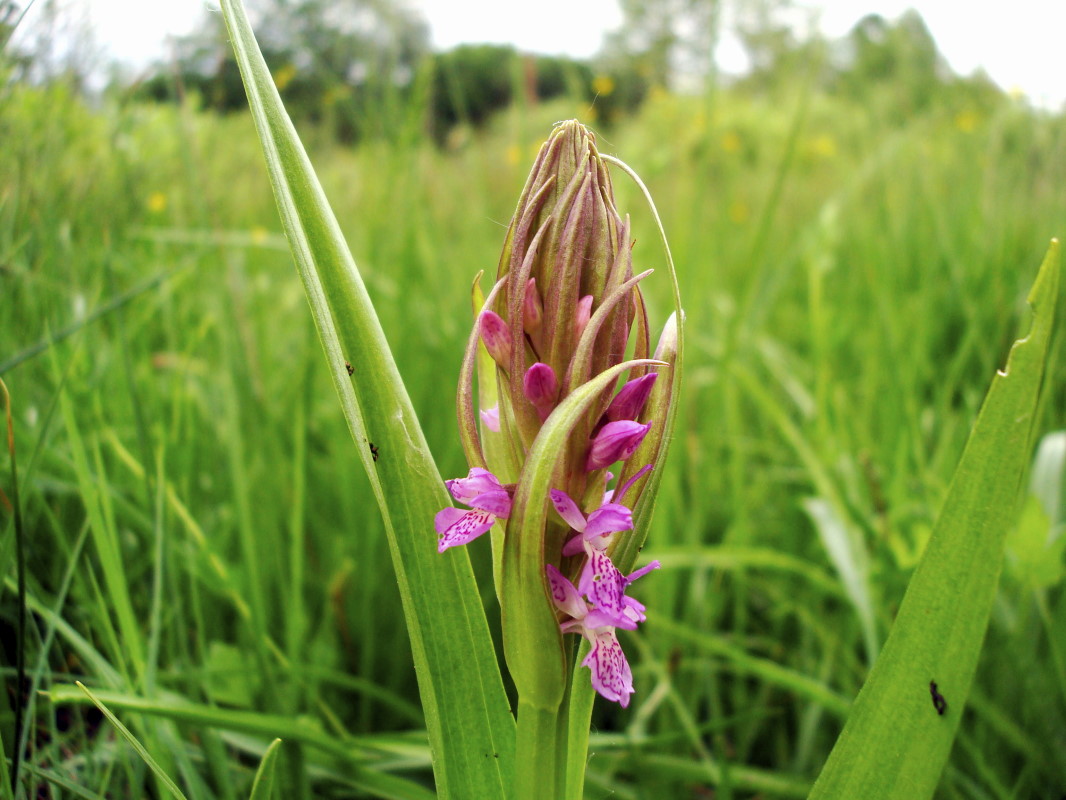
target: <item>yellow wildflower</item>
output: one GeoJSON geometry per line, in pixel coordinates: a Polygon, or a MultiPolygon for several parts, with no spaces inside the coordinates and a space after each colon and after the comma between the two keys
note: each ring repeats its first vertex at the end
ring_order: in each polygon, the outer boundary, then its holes
{"type": "Polygon", "coordinates": [[[595,93],[600,96],[608,96],[615,90],[615,82],[610,76],[602,75],[596,77],[592,83],[592,88],[595,93]]]}
{"type": "Polygon", "coordinates": [[[273,76],[274,83],[279,92],[284,90],[291,82],[296,75],[297,71],[296,67],[291,63],[287,63],[276,71],[273,76]]]}

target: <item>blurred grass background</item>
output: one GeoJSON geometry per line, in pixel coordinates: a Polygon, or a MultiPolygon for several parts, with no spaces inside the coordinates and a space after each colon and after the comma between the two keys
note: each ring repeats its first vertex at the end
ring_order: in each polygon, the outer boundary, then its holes
{"type": "MultiPolygon", "coordinates": [[[[631,163],[653,191],[679,268],[690,341],[681,420],[645,555],[667,567],[639,586],[650,617],[638,636],[624,637],[638,691],[628,712],[603,702],[596,706],[587,797],[804,797],[886,635],[991,378],[1029,322],[1024,300],[1048,241],[1066,222],[1066,119],[1001,93],[945,84],[921,107],[901,109],[894,85],[830,91],[802,70],[769,86],[720,85],[696,94],[651,87],[640,103],[611,119],[579,91],[536,102],[513,75],[514,103],[440,134],[426,124],[427,94],[388,95],[380,109],[388,133],[347,140],[319,119],[298,124],[375,303],[443,477],[465,474],[452,403],[461,351],[471,323],[469,285],[478,270],[494,271],[506,225],[533,156],[554,121],[576,116],[599,130],[601,149],[631,163]]],[[[431,786],[414,673],[380,520],[335,400],[283,236],[249,116],[221,113],[195,93],[180,102],[153,102],[130,90],[88,100],[69,80],[7,80],[0,94],[0,374],[12,392],[27,543],[29,686],[14,681],[14,529],[5,513],[0,552],[5,693],[0,698],[0,736],[9,759],[20,736],[27,754],[21,797],[143,797],[160,790],[145,767],[96,713],[63,692],[74,680],[154,705],[124,719],[191,798],[241,798],[271,737],[283,737],[283,797],[374,796],[364,770],[400,774],[431,786]],[[34,703],[29,724],[14,731],[16,699],[34,703]]],[[[974,693],[938,795],[947,798],[1055,798],[1066,790],[1066,640],[1063,555],[1066,368],[1061,329],[1055,342],[1037,432],[1044,444],[1013,535],[974,693]]],[[[634,215],[636,268],[664,266],[653,226],[632,185],[617,178],[618,207],[634,215]]],[[[644,281],[652,317],[662,323],[671,302],[662,275],[644,281]]],[[[496,625],[486,546],[472,548],[491,621],[496,625]]]]}

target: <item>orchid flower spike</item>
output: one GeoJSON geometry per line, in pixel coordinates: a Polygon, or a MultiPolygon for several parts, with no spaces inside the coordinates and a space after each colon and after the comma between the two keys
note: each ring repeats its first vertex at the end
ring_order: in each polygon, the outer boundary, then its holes
{"type": "Polygon", "coordinates": [[[664,456],[674,415],[680,320],[671,316],[654,351],[648,313],[640,285],[653,271],[634,272],[630,220],[616,208],[608,157],[600,155],[594,135],[577,121],[558,123],[534,163],[508,229],[493,288],[485,295],[474,281],[474,322],[461,369],[457,404],[461,439],[471,469],[467,477],[446,482],[453,497],[469,509],[445,508],[435,516],[439,552],[474,540],[503,520],[503,536],[493,538],[497,591],[503,611],[504,654],[520,698],[541,709],[559,705],[570,676],[561,633],[580,632],[593,646],[583,665],[591,668],[593,685],[603,697],[626,706],[633,691],[632,674],[614,632],[619,628],[633,630],[645,618],[643,605],[625,593],[633,581],[660,565],[656,562],[627,576],[615,564],[627,569],[636,548],[633,509],[648,515],[655,504],[639,502],[657,481],[642,479],[664,456]],[[608,467],[618,473],[616,489],[604,492],[608,467]],[[555,634],[559,652],[543,646],[555,634]],[[543,513],[549,501],[558,514],[543,513]]]}

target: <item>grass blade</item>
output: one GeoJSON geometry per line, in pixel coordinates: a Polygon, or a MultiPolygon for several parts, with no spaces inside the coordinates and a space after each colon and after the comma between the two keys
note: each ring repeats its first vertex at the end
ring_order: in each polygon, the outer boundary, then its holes
{"type": "Polygon", "coordinates": [[[847,798],[915,800],[932,797],[954,741],[972,681],[996,591],[1006,535],[1016,509],[1019,484],[1029,457],[1031,432],[1048,353],[1058,289],[1058,242],[1053,241],[1029,297],[1034,317],[1029,335],[1013,345],[1006,369],[995,376],[951,484],[932,536],[912,579],[888,639],[811,794],[811,798],[847,798]]]}
{"type": "Polygon", "coordinates": [[[432,524],[434,513],[449,502],[374,310],[336,221],[297,135],[285,111],[239,0],[223,0],[222,7],[264,152],[277,203],[347,420],[383,515],[411,641],[440,796],[502,798],[510,781],[514,749],[514,725],[468,555],[459,548],[438,556],[432,524]],[[346,360],[355,368],[354,378],[347,373],[346,360]]]}
{"type": "Polygon", "coordinates": [[[273,790],[276,761],[282,739],[274,739],[263,756],[255,777],[249,800],[270,800],[273,790]]]}
{"type": "Polygon", "coordinates": [[[151,755],[122,722],[85,686],[79,682],[75,683],[93,703],[115,727],[159,779],[162,785],[176,798],[180,800],[186,800],[185,796],[173,781],[162,769],[151,755]]]}

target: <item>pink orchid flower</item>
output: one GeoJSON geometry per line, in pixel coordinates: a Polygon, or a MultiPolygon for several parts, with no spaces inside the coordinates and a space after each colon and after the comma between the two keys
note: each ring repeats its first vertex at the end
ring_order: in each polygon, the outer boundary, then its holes
{"type": "Polygon", "coordinates": [[[455,499],[471,507],[467,512],[450,506],[436,513],[434,524],[438,537],[438,552],[442,552],[451,547],[465,545],[489,530],[498,518],[505,519],[509,516],[512,504],[511,494],[490,471],[481,468],[472,468],[466,478],[449,480],[445,484],[455,499]]]}

